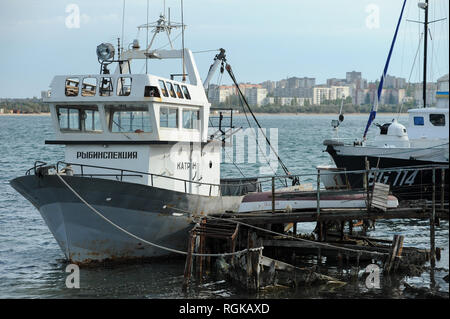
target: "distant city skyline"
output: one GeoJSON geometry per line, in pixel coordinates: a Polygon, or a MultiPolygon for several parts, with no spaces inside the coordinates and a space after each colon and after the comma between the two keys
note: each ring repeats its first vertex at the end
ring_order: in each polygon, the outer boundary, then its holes
{"type": "MultiPolygon", "coordinates": [[[[362,77],[372,82],[380,77],[403,1],[381,0],[304,1],[286,0],[275,1],[263,0],[246,1],[230,0],[225,3],[217,0],[184,0],[184,21],[187,26],[185,40],[186,46],[194,52],[200,75],[204,80],[216,52],[202,52],[224,47],[227,51],[227,58],[239,82],[260,83],[268,80],[275,81],[293,77],[316,78],[316,84],[326,84],[327,79],[344,79],[347,71],[362,72],[362,77]]],[[[0,80],[0,98],[13,98],[40,97],[40,91],[47,90],[54,75],[69,74],[95,74],[100,71],[95,52],[96,46],[103,42],[110,42],[115,45],[122,32],[122,18],[123,0],[98,1],[78,0],[45,0],[41,1],[3,0],[0,4],[0,37],[3,41],[0,58],[3,62],[0,80]]],[[[421,29],[419,24],[404,20],[423,20],[423,15],[417,7],[417,1],[408,1],[388,74],[409,79],[421,29]]],[[[448,19],[429,25],[433,39],[429,45],[429,81],[433,82],[448,72],[448,19]]],[[[124,38],[126,46],[136,38],[145,46],[145,30],[138,32],[136,26],[146,23],[146,1],[125,0],[124,38]]],[[[180,22],[180,0],[155,1],[151,0],[149,11],[149,22],[155,21],[166,5],[166,14],[170,6],[172,21],[180,22]]],[[[448,1],[436,0],[430,8],[430,21],[447,17],[448,1]]],[[[176,62],[158,66],[150,63],[149,72],[168,77],[167,67],[181,68],[176,62]]],[[[423,57],[420,50],[410,82],[421,82],[422,68],[417,62],[423,57]]],[[[218,82],[219,76],[215,76],[211,83],[218,84],[231,84],[230,80],[224,74],[222,82],[218,82]]],[[[167,46],[167,39],[161,36],[153,48],[167,46]]],[[[181,39],[177,30],[173,35],[176,47],[180,47],[181,39]]],[[[135,74],[145,70],[142,64],[132,69],[135,74]]]]}
{"type": "MultiPolygon", "coordinates": [[[[261,83],[239,83],[240,90],[245,96],[250,106],[294,106],[304,107],[325,105],[343,100],[356,106],[371,105],[377,100],[378,81],[369,81],[363,77],[361,72],[351,71],[345,73],[345,78],[328,78],[325,83],[316,83],[316,78],[300,77],[292,77],[275,81],[265,81],[261,83]]],[[[399,105],[406,104],[410,106],[423,106],[423,86],[421,82],[408,84],[405,78],[397,77],[386,74],[382,92],[379,102],[382,105],[399,105]]],[[[207,93],[209,100],[215,107],[229,107],[236,103],[238,92],[234,86],[226,85],[212,85],[208,87],[207,93]]],[[[447,81],[448,87],[448,73],[436,82],[427,81],[427,106],[433,106],[437,101],[437,88],[445,86],[444,82],[447,81]]]]}

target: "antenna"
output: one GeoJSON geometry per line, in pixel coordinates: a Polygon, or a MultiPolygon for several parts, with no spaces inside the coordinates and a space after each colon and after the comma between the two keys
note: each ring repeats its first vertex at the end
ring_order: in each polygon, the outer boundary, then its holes
{"type": "Polygon", "coordinates": [[[184,23],[183,4],[183,0],[181,0],[181,15],[182,33],[182,72],[183,76],[182,77],[182,81],[184,82],[186,81],[185,70],[185,54],[184,35],[184,27],[185,29],[184,23]]]}
{"type": "MultiPolygon", "coordinates": [[[[125,43],[124,38],[124,28],[125,12],[125,0],[123,0],[123,7],[122,24],[122,33],[121,37],[123,45],[125,43]]],[[[119,59],[120,59],[123,53],[123,47],[121,52],[120,48],[119,46],[118,50],[119,49],[118,55],[119,53],[119,59]]]]}
{"type": "MultiPolygon", "coordinates": [[[[147,12],[146,21],[147,25],[146,32],[146,51],[149,51],[148,50],[148,36],[149,30],[148,26],[149,22],[149,0],[147,0],[147,12]]],[[[145,62],[146,66],[146,75],[148,72],[148,54],[145,54],[146,58],[145,62]]],[[[145,52],[147,53],[149,52],[145,52]]]]}

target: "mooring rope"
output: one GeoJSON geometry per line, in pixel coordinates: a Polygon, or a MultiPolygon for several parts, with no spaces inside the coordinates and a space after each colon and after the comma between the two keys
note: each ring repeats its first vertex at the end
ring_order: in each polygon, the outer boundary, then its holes
{"type": "MultiPolygon", "coordinates": [[[[288,238],[306,242],[321,246],[323,246],[334,249],[339,250],[343,250],[353,252],[358,255],[365,254],[385,256],[389,256],[389,253],[372,252],[357,250],[345,247],[338,246],[326,243],[323,243],[311,240],[300,238],[285,234],[266,229],[262,228],[249,224],[230,218],[224,218],[208,215],[203,218],[209,219],[207,218],[230,222],[242,225],[251,228],[261,231],[288,238]]],[[[172,209],[178,210],[185,213],[190,213],[190,212],[174,207],[169,207],[172,209]]]]}
{"type": "MultiPolygon", "coordinates": [[[[188,255],[188,252],[178,250],[160,245],[146,240],[140,237],[135,235],[118,225],[113,222],[106,217],[95,208],[91,205],[63,179],[59,173],[56,173],[56,175],[65,186],[83,203],[91,210],[105,221],[121,231],[134,238],[144,243],[160,249],[183,255],[188,255]]],[[[192,256],[205,257],[223,257],[243,254],[244,253],[254,251],[259,251],[263,249],[263,247],[258,247],[256,248],[250,248],[235,252],[227,253],[207,254],[191,253],[192,256]]]]}
{"type": "MultiPolygon", "coordinates": [[[[236,223],[251,228],[261,231],[288,238],[306,242],[316,245],[338,250],[342,250],[352,252],[358,255],[364,254],[384,256],[388,256],[388,253],[372,252],[366,252],[349,248],[337,246],[296,237],[289,235],[262,228],[228,218],[223,218],[207,215],[206,218],[215,219],[236,223]]],[[[187,252],[178,250],[153,243],[137,236],[116,224],[107,218],[91,205],[63,179],[59,173],[55,174],[67,188],[89,208],[100,217],[116,228],[130,236],[146,244],[171,252],[184,255],[188,255],[187,252]]],[[[240,251],[228,253],[206,254],[192,253],[192,256],[205,257],[223,257],[237,255],[252,251],[258,251],[263,249],[263,247],[259,247],[255,248],[248,248],[240,251]]],[[[177,210],[182,210],[178,208],[174,208],[177,210]]]]}

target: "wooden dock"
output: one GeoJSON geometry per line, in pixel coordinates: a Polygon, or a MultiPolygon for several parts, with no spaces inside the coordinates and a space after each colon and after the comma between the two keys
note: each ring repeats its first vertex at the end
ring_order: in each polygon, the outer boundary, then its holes
{"type": "MultiPolygon", "coordinates": [[[[433,184],[432,191],[432,200],[422,200],[404,201],[396,208],[387,208],[387,197],[389,193],[389,187],[380,183],[376,183],[365,191],[367,195],[365,208],[320,208],[320,184],[318,175],[317,207],[305,210],[275,209],[278,195],[275,189],[275,179],[272,177],[272,208],[265,211],[238,213],[211,214],[199,217],[200,221],[191,233],[190,248],[186,263],[185,281],[182,288],[187,289],[190,276],[193,272],[192,265],[196,268],[197,278],[201,281],[205,268],[202,253],[209,252],[228,252],[227,257],[223,256],[216,258],[216,270],[227,275],[229,279],[246,289],[257,290],[283,280],[283,285],[294,286],[306,284],[336,284],[340,286],[346,284],[336,279],[319,273],[311,269],[296,266],[294,257],[301,255],[316,255],[318,259],[325,255],[336,261],[349,260],[358,268],[362,261],[379,262],[385,275],[398,272],[406,274],[413,272],[429,260],[433,270],[436,258],[440,259],[441,248],[435,246],[435,226],[441,220],[449,220],[449,204],[443,193],[444,185],[440,185],[439,190],[433,184]],[[392,240],[380,239],[355,234],[354,227],[361,224],[363,233],[377,221],[389,219],[414,219],[429,220],[430,228],[430,249],[421,249],[403,246],[404,237],[396,234],[392,240]],[[315,222],[317,226],[313,233],[307,237],[297,234],[297,223],[315,222]],[[439,201],[435,194],[439,191],[439,201]]],[[[211,261],[208,257],[206,270],[211,268],[211,261]]],[[[434,272],[430,271],[430,277],[434,283],[434,272]]]]}
{"type": "MultiPolygon", "coordinates": [[[[412,208],[407,207],[403,208],[387,209],[386,211],[361,209],[321,209],[320,214],[316,211],[304,211],[287,213],[282,211],[274,211],[260,212],[240,214],[229,213],[220,215],[221,218],[231,218],[243,222],[257,225],[264,224],[278,224],[298,222],[334,221],[341,221],[362,220],[367,219],[371,220],[386,219],[429,219],[432,213],[430,208],[426,207],[418,207],[412,208]]],[[[436,217],[445,220],[449,220],[449,212],[448,208],[440,209],[436,209],[436,217]]]]}

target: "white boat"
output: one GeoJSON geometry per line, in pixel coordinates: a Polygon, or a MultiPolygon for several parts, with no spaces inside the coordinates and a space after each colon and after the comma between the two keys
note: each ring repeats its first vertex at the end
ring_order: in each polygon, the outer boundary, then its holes
{"type": "MultiPolygon", "coordinates": [[[[419,3],[419,7],[425,11],[425,38],[424,53],[423,108],[410,109],[408,113],[409,117],[407,127],[401,124],[395,119],[390,122],[379,126],[379,133],[373,141],[366,140],[366,133],[375,118],[377,109],[389,63],[406,1],[405,0],[385,67],[378,88],[378,95],[368,121],[364,134],[363,140],[356,140],[349,143],[345,140],[337,138],[325,140],[326,151],[330,154],[338,170],[357,171],[366,169],[366,161],[371,169],[391,169],[377,176],[377,182],[382,182],[390,185],[394,194],[401,199],[431,198],[432,170],[423,170],[423,168],[433,166],[444,169],[445,180],[443,182],[440,171],[436,175],[436,185],[445,184],[446,189],[445,193],[448,194],[449,135],[449,114],[448,91],[449,86],[448,73],[438,79],[438,88],[436,93],[437,103],[434,107],[426,107],[426,73],[427,60],[426,62],[428,30],[428,0],[424,3],[419,3]],[[411,169],[403,172],[401,168],[417,168],[417,170],[411,169]]],[[[347,174],[345,183],[354,188],[363,188],[363,174],[347,174]]],[[[327,187],[332,188],[338,186],[331,180],[327,187]]]]}
{"type": "MultiPolygon", "coordinates": [[[[274,210],[279,211],[289,212],[296,211],[312,211],[317,209],[317,191],[277,191],[275,194],[275,203],[274,210]]],[[[326,191],[324,190],[320,192],[320,209],[332,208],[334,209],[359,208],[367,208],[367,195],[362,193],[335,191],[326,191]]],[[[268,191],[269,192],[250,193],[245,196],[239,208],[239,213],[264,212],[272,211],[272,192],[268,191]]],[[[394,208],[398,207],[398,200],[395,196],[389,195],[386,202],[386,208],[394,208]]]]}

